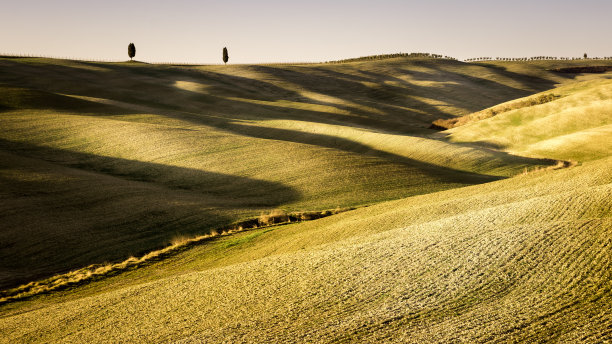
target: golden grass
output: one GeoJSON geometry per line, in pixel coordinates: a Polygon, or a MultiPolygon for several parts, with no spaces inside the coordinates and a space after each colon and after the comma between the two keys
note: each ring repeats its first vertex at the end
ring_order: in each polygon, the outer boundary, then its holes
{"type": "Polygon", "coordinates": [[[552,86],[567,79],[552,73],[534,81],[525,76],[507,74],[499,69],[444,60],[400,59],[333,65],[225,66],[181,67],[134,64],[91,63],[43,59],[0,60],[1,103],[0,149],[8,156],[2,168],[12,172],[0,181],[3,188],[13,190],[4,198],[3,239],[11,249],[0,253],[4,266],[0,270],[2,288],[107,261],[119,261],[164,247],[175,237],[201,235],[229,223],[257,216],[264,210],[281,207],[293,212],[305,209],[320,210],[364,205],[494,180],[519,173],[526,167],[550,165],[551,161],[516,157],[486,149],[450,144],[429,136],[426,128],[434,115],[455,116],[484,107],[479,94],[486,94],[491,104],[552,86]],[[23,180],[20,176],[51,173],[56,180],[46,184],[23,180]],[[75,180],[74,184],[59,183],[66,175],[75,180]]]}
{"type": "MultiPolygon", "coordinates": [[[[292,211],[362,205],[427,192],[493,180],[486,172],[497,173],[493,169],[470,171],[470,166],[480,166],[467,155],[455,165],[423,163],[414,155],[386,153],[370,153],[370,148],[348,137],[334,148],[333,142],[338,136],[322,136],[324,148],[304,143],[262,139],[228,133],[208,127],[190,127],[189,132],[178,126],[137,123],[112,119],[72,115],[24,112],[4,114],[2,120],[4,130],[0,134],[5,151],[14,151],[30,159],[20,167],[14,154],[5,161],[9,170],[20,171],[4,179],[4,184],[23,185],[5,202],[20,206],[3,224],[7,230],[16,232],[9,241],[17,245],[12,258],[16,265],[26,262],[24,246],[31,236],[40,237],[40,245],[46,245],[50,235],[66,252],[82,252],[67,264],[52,266],[53,256],[42,256],[36,271],[47,269],[54,273],[107,260],[123,259],[164,245],[176,234],[193,236],[245,217],[257,216],[262,210],[280,206],[292,211]],[[54,189],[39,183],[20,181],[20,174],[50,173],[58,176],[75,175],[78,187],[60,185],[54,189]],[[38,213],[40,221],[36,226],[44,236],[21,232],[23,224],[33,211],[38,213]],[[89,248],[102,238],[117,257],[105,253],[95,260],[89,248]],[[131,239],[137,233],[150,233],[149,241],[138,244],[131,239]],[[96,234],[87,243],[74,240],[83,232],[96,234]],[[115,227],[115,235],[110,237],[102,230],[106,227],[115,227]],[[152,228],[161,227],[166,229],[151,233],[152,228]],[[461,166],[461,161],[469,162],[469,166],[461,166]],[[80,216],[71,215],[76,209],[80,216]],[[73,219],[68,223],[61,219],[73,219]]],[[[490,159],[490,165],[503,171],[500,175],[506,175],[533,163],[528,159],[515,159],[514,164],[505,165],[507,158],[490,159]]],[[[299,139],[310,135],[291,130],[289,136],[299,139]]],[[[265,132],[268,128],[258,126],[247,129],[251,132],[265,132]]]]}
{"type": "Polygon", "coordinates": [[[121,263],[89,266],[22,289],[24,298],[0,305],[0,342],[458,342],[535,342],[553,339],[563,342],[600,342],[612,336],[607,306],[611,303],[612,160],[606,144],[609,80],[578,76],[586,82],[568,84],[553,91],[564,97],[548,103],[509,111],[452,130],[450,142],[424,128],[434,119],[465,115],[502,102],[546,90],[575,79],[546,69],[575,66],[576,62],[495,63],[465,64],[459,62],[399,59],[331,65],[302,65],[174,67],[133,64],[77,64],[43,60],[0,61],[0,81],[12,87],[0,118],[0,167],[2,232],[2,261],[9,263],[2,276],[46,276],[108,259],[121,263]],[[252,225],[310,216],[296,210],[368,205],[357,210],[298,224],[244,230],[252,225]],[[489,147],[504,146],[511,152],[542,150],[541,159],[522,158],[489,147]],[[215,229],[242,220],[231,236],[215,229]],[[548,159],[575,160],[580,164],[568,169],[564,162],[548,159]],[[77,108],[67,99],[89,102],[77,108]],[[31,99],[20,103],[24,88],[31,99]],[[586,118],[577,109],[588,109],[586,118]]]}
{"type": "MultiPolygon", "coordinates": [[[[526,108],[521,108],[502,113],[494,117],[474,122],[448,131],[451,142],[474,142],[501,147],[512,153],[526,156],[573,160],[580,162],[604,158],[612,154],[612,136],[610,136],[610,127],[612,123],[612,81],[604,75],[602,79],[586,81],[570,84],[558,88],[554,91],[564,97],[548,103],[526,108]]],[[[518,100],[519,104],[524,100],[518,100]]]]}
{"type": "MultiPolygon", "coordinates": [[[[394,201],[262,234],[247,243],[231,246],[231,256],[251,256],[246,261],[173,276],[70,300],[49,301],[41,308],[5,316],[0,322],[0,331],[8,341],[99,342],[127,341],[138,342],[178,341],[187,343],[232,341],[263,342],[308,341],[312,342],[361,341],[409,342],[462,340],[468,342],[505,341],[518,342],[544,340],[554,337],[563,342],[597,342],[609,337],[610,318],[605,314],[611,298],[610,252],[612,196],[612,160],[608,158],[573,168],[527,175],[497,182],[394,201]],[[311,244],[306,250],[297,248],[323,234],[345,234],[336,240],[323,239],[311,244]],[[260,256],[271,245],[285,252],[260,256]],[[296,244],[287,248],[282,238],[296,244]]],[[[172,259],[184,262],[195,252],[186,251],[172,259]]],[[[157,270],[166,264],[144,268],[157,270]]]]}
{"type": "Polygon", "coordinates": [[[433,122],[434,127],[442,129],[449,129],[496,116],[496,115],[510,111],[523,108],[548,103],[562,97],[551,93],[547,93],[529,97],[524,99],[516,100],[495,106],[491,108],[468,115],[450,119],[440,119],[433,122]]]}
{"type": "Polygon", "coordinates": [[[244,221],[212,231],[208,234],[194,237],[180,236],[172,238],[170,245],[162,249],[152,251],[138,258],[130,257],[122,262],[110,264],[95,264],[42,280],[33,282],[0,292],[0,304],[21,300],[42,294],[74,287],[88,283],[97,279],[104,278],[124,272],[131,269],[140,268],[148,264],[170,257],[195,245],[199,245],[216,238],[233,235],[246,231],[291,223],[295,223],[317,219],[347,211],[353,209],[343,209],[337,208],[333,210],[288,213],[281,209],[274,209],[267,213],[262,213],[258,219],[244,221]]]}

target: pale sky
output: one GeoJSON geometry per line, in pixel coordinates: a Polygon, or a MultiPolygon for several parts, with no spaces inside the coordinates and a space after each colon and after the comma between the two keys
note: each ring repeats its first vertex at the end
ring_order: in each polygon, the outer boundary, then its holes
{"type": "Polygon", "coordinates": [[[127,60],[127,47],[130,42],[136,43],[136,60],[153,62],[221,63],[222,48],[227,45],[231,63],[300,62],[316,62],[378,54],[405,52],[427,52],[453,56],[461,59],[484,56],[496,57],[549,56],[579,57],[586,51],[590,56],[612,56],[612,0],[475,0],[453,1],[448,0],[412,1],[387,0],[367,1],[362,0],[256,1],[234,0],[187,0],[165,1],[123,0],[89,1],[85,0],[35,1],[25,0],[13,1],[1,0],[0,5],[0,54],[27,54],[87,59],[127,60]]]}

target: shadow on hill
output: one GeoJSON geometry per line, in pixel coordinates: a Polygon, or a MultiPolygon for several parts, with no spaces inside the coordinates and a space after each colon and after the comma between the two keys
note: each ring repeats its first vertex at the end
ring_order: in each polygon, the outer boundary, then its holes
{"type": "Polygon", "coordinates": [[[0,85],[0,111],[7,111],[21,109],[44,110],[67,111],[75,111],[93,113],[109,112],[110,108],[107,105],[58,94],[39,90],[19,87],[5,87],[0,85]]]}
{"type": "MultiPolygon", "coordinates": [[[[547,78],[531,74],[522,74],[510,71],[497,65],[467,65],[463,63],[453,61],[443,68],[432,69],[439,74],[443,81],[452,81],[458,85],[448,86],[445,93],[450,94],[459,91],[475,96],[475,101],[468,103],[472,107],[467,108],[471,113],[503,102],[522,97],[535,93],[554,88],[559,82],[553,78],[547,78]],[[504,84],[501,80],[509,80],[518,85],[514,87],[504,84]],[[478,75],[487,75],[486,79],[478,75]]],[[[427,81],[435,78],[430,74],[412,70],[401,69],[418,80],[427,81]]],[[[431,63],[424,61],[417,61],[414,65],[429,68],[434,68],[431,63]]],[[[461,99],[454,99],[456,107],[461,105],[461,99]]],[[[541,74],[547,74],[544,70],[541,74]]],[[[556,74],[548,74],[552,76],[556,74]]]]}
{"type": "MultiPolygon", "coordinates": [[[[63,65],[45,64],[44,68],[45,78],[38,77],[43,67],[10,61],[0,61],[9,68],[0,77],[0,82],[54,92],[104,98],[171,109],[203,112],[231,118],[254,119],[304,119],[321,123],[350,125],[404,133],[427,128],[434,119],[457,116],[457,108],[465,113],[480,110],[494,104],[528,95],[528,91],[507,86],[495,81],[451,71],[460,62],[411,60],[389,64],[375,64],[375,68],[355,70],[351,65],[295,66],[243,66],[245,72],[255,72],[265,76],[257,79],[194,68],[148,65],[103,64],[104,71],[91,70],[63,65]],[[269,106],[249,102],[239,103],[235,99],[275,102],[284,100],[306,104],[326,105],[351,114],[350,116],[331,112],[269,106]],[[418,80],[440,82],[455,80],[452,84],[437,84],[433,86],[416,85],[397,76],[407,75],[418,80]],[[303,95],[303,91],[336,98],[339,102],[316,99],[303,95]],[[188,90],[177,87],[177,82],[191,82],[202,90],[188,90]],[[431,68],[432,73],[406,69],[408,63],[413,66],[431,68]]],[[[539,90],[554,85],[552,81],[489,68],[483,72],[501,74],[505,77],[523,80],[539,90]]],[[[102,64],[84,62],[80,64],[96,67],[102,64]]]]}
{"type": "MultiPolygon", "coordinates": [[[[213,116],[200,113],[172,110],[174,111],[159,111],[158,115],[192,123],[198,125],[208,126],[242,136],[270,140],[277,140],[332,149],[354,154],[382,159],[385,161],[400,164],[410,169],[414,169],[433,177],[438,178],[440,182],[464,183],[469,185],[483,183],[501,179],[502,177],[459,170],[443,166],[436,165],[377,149],[352,140],[336,136],[288,129],[265,127],[255,125],[250,122],[228,119],[221,116],[213,116]]],[[[547,159],[541,159],[513,156],[505,152],[496,151],[495,153],[499,160],[495,162],[491,161],[489,167],[493,169],[504,167],[504,164],[547,165],[552,163],[547,159]]]]}
{"type": "MultiPolygon", "coordinates": [[[[401,87],[385,84],[391,78],[387,75],[379,74],[360,70],[361,75],[371,73],[369,78],[351,76],[337,71],[320,68],[314,73],[307,67],[291,67],[280,68],[265,66],[258,66],[258,71],[267,75],[271,78],[278,78],[281,82],[297,84],[302,89],[308,92],[330,96],[342,100],[339,104],[306,98],[304,102],[314,104],[333,106],[370,120],[369,127],[384,129],[397,129],[398,125],[405,128],[418,127],[423,120],[423,111],[433,116],[441,113],[438,108],[414,98],[418,86],[405,84],[401,87]],[[370,111],[366,109],[374,109],[377,111],[370,111]],[[381,127],[381,123],[388,124],[381,127]]],[[[348,119],[349,122],[358,119],[348,119]]]]}
{"type": "Polygon", "coordinates": [[[7,171],[0,176],[0,263],[0,289],[61,273],[92,264],[119,261],[163,247],[176,237],[206,234],[211,230],[225,226],[247,216],[257,216],[262,209],[268,209],[299,200],[301,196],[298,191],[278,183],[172,166],[99,156],[49,148],[4,140],[0,140],[0,171],[7,171]]]}
{"type": "MultiPolygon", "coordinates": [[[[441,182],[463,183],[468,185],[484,183],[504,178],[502,177],[459,170],[443,166],[436,165],[376,149],[352,140],[330,135],[310,133],[300,131],[284,129],[252,126],[228,121],[213,126],[241,135],[264,139],[288,141],[294,143],[313,145],[320,147],[340,150],[346,152],[383,159],[389,162],[399,163],[407,168],[414,169],[420,172],[436,178],[441,182]]],[[[534,164],[548,165],[553,163],[546,159],[537,159],[524,157],[512,156],[504,152],[495,152],[499,158],[497,169],[503,167],[503,163],[510,161],[515,164],[524,164],[529,165],[534,164]]]]}
{"type": "Polygon", "coordinates": [[[131,181],[142,182],[174,190],[182,190],[203,195],[210,196],[209,205],[222,208],[237,203],[242,207],[272,207],[298,200],[300,196],[298,192],[280,183],[259,180],[190,168],[103,156],[46,147],[0,139],[0,149],[18,153],[23,156],[31,157],[82,170],[99,173],[131,181]]]}
{"type": "MultiPolygon", "coordinates": [[[[0,77],[0,81],[36,90],[47,87],[51,92],[109,99],[123,102],[155,107],[167,110],[185,110],[209,113],[230,118],[253,119],[296,119],[331,124],[346,124],[368,128],[377,127],[415,129],[413,124],[405,125],[388,116],[373,115],[366,112],[356,113],[350,116],[334,113],[250,103],[245,100],[261,100],[265,101],[288,100],[304,101],[304,97],[299,94],[262,81],[207,72],[178,70],[158,70],[151,68],[134,68],[120,65],[106,66],[111,72],[101,72],[81,69],[58,65],[45,66],[45,71],[52,80],[59,74],[63,78],[50,83],[32,76],[39,70],[31,66],[15,68],[9,73],[3,73],[0,77]],[[206,94],[177,88],[176,83],[185,80],[193,81],[196,76],[203,85],[210,85],[210,92],[206,94]],[[119,78],[123,79],[120,85],[114,85],[119,78]],[[132,69],[142,76],[134,77],[132,69]],[[243,103],[235,98],[244,99],[243,103]],[[68,75],[74,79],[68,81],[68,75]],[[89,86],[82,87],[83,83],[89,86]]],[[[118,114],[117,109],[91,109],[92,105],[81,104],[71,112],[93,112],[118,114]]],[[[315,101],[310,104],[324,104],[343,109],[338,105],[315,101]]],[[[60,110],[66,110],[67,106],[53,107],[60,110]]],[[[353,110],[350,106],[345,108],[349,110],[353,110]]],[[[131,113],[125,110],[124,114],[131,113]]]]}

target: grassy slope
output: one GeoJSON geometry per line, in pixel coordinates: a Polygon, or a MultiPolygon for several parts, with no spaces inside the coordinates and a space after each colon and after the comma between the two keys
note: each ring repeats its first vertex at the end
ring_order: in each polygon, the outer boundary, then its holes
{"type": "Polygon", "coordinates": [[[454,142],[478,142],[501,147],[512,153],[529,156],[585,161],[611,156],[612,150],[612,74],[608,73],[599,79],[570,84],[556,89],[552,92],[562,97],[549,103],[512,110],[488,119],[471,123],[448,131],[450,140],[454,142]]]}
{"type": "Polygon", "coordinates": [[[571,76],[547,72],[537,66],[514,72],[490,65],[472,65],[451,61],[397,59],[334,65],[228,66],[184,67],[146,65],[137,63],[105,64],[43,59],[0,59],[0,151],[2,155],[0,235],[1,286],[7,286],[93,263],[124,259],[165,245],[174,238],[204,233],[213,228],[275,208],[290,210],[312,210],[368,204],[489,181],[515,174],[525,168],[550,162],[511,156],[506,153],[454,144],[426,137],[426,128],[433,118],[461,115],[507,100],[536,92],[568,80],[571,76]]]}
{"type": "Polygon", "coordinates": [[[95,284],[60,299],[58,295],[26,302],[0,321],[0,331],[8,341],[98,342],[127,340],[137,342],[179,340],[183,342],[250,341],[350,341],[445,342],[456,339],[469,342],[498,341],[535,341],[555,339],[562,342],[595,342],[611,337],[608,309],[612,296],[610,248],[612,221],[612,161],[609,157],[566,170],[536,172],[506,180],[389,202],[312,222],[231,237],[185,252],[171,260],[95,284]]]}
{"type": "MultiPolygon", "coordinates": [[[[32,341],[55,342],[177,341],[187,343],[228,341],[275,342],[359,341],[364,342],[434,342],[467,341],[537,342],[551,339],[562,342],[600,342],[612,338],[612,320],[607,310],[612,302],[611,220],[612,206],[612,159],[574,146],[559,158],[582,154],[583,165],[565,170],[543,170],[496,182],[422,195],[375,205],[312,222],[243,233],[213,241],[158,263],[71,290],[4,306],[0,333],[6,342],[32,341]]],[[[356,128],[338,128],[333,125],[305,127],[301,122],[265,122],[259,126],[293,127],[301,131],[324,131],[342,136],[356,128]]],[[[360,140],[384,146],[390,138],[359,131],[360,140]]],[[[589,144],[603,143],[593,135],[589,144]]]]}

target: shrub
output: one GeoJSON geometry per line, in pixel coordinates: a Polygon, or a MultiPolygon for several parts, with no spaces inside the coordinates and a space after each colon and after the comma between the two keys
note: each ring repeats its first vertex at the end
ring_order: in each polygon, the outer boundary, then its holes
{"type": "Polygon", "coordinates": [[[278,223],[288,222],[289,218],[288,214],[283,210],[281,209],[275,209],[266,214],[262,213],[259,218],[258,221],[260,226],[266,226],[278,223]]]}

